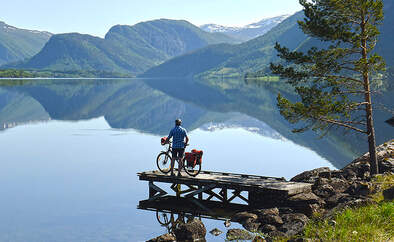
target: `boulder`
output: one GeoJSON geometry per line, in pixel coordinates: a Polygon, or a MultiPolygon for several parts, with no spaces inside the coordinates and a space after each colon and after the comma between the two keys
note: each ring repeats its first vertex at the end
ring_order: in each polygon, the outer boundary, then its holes
{"type": "Polygon", "coordinates": [[[302,193],[296,195],[289,198],[287,202],[287,205],[291,207],[294,211],[305,214],[310,217],[311,216],[315,213],[317,212],[321,212],[323,207],[325,203],[324,200],[323,200],[313,193],[302,193]]]}
{"type": "Polygon", "coordinates": [[[303,214],[299,213],[296,213],[292,214],[286,214],[282,215],[282,220],[283,218],[284,223],[280,228],[279,226],[278,230],[286,234],[286,236],[293,236],[302,232],[305,226],[309,220],[307,216],[303,214]]]}
{"type": "Polygon", "coordinates": [[[274,208],[262,209],[257,209],[252,212],[257,215],[259,217],[261,217],[269,215],[279,215],[279,209],[275,207],[274,208]]]}
{"type": "Polygon", "coordinates": [[[320,204],[324,203],[323,200],[313,193],[301,193],[291,197],[288,199],[288,203],[291,208],[304,205],[307,204],[320,204]]]}
{"type": "Polygon", "coordinates": [[[313,189],[313,193],[318,196],[322,198],[327,198],[335,194],[336,193],[334,188],[329,184],[316,184],[318,185],[314,185],[312,189],[313,189]]]}
{"type": "Polygon", "coordinates": [[[326,208],[331,209],[337,206],[338,204],[347,202],[348,201],[352,200],[352,198],[349,194],[341,193],[337,193],[330,197],[325,200],[326,204],[326,208]]]}
{"type": "Polygon", "coordinates": [[[287,236],[284,232],[277,230],[273,231],[268,233],[268,237],[272,238],[283,237],[287,236]]]}
{"type": "Polygon", "coordinates": [[[266,242],[266,240],[260,236],[256,236],[253,240],[252,242],[266,242]]]}
{"type": "MultiPolygon", "coordinates": [[[[379,169],[379,173],[390,172],[394,172],[394,154],[393,156],[394,148],[394,139],[376,147],[376,151],[379,169]]],[[[369,152],[368,152],[352,161],[349,165],[348,165],[342,170],[348,170],[350,169],[356,172],[360,177],[360,173],[367,171],[370,171],[366,169],[369,165],[370,158],[369,157],[369,152]]]]}
{"type": "Polygon", "coordinates": [[[347,180],[343,178],[331,178],[328,184],[333,187],[334,191],[337,193],[342,193],[347,190],[350,185],[350,182],[347,180]]]}
{"type": "Polygon", "coordinates": [[[390,201],[394,199],[394,186],[393,186],[389,188],[384,190],[383,193],[384,199],[388,201],[390,201]]]}
{"type": "Polygon", "coordinates": [[[351,184],[345,192],[346,193],[347,193],[354,196],[366,196],[372,193],[372,186],[370,183],[366,182],[353,182],[355,183],[351,184]]]}
{"type": "Polygon", "coordinates": [[[259,209],[254,211],[258,216],[258,221],[262,223],[264,226],[264,224],[279,225],[283,224],[283,222],[280,216],[279,217],[279,212],[278,208],[271,208],[269,209],[259,209]]]}
{"type": "Polygon", "coordinates": [[[213,229],[208,233],[210,233],[215,236],[217,236],[223,233],[222,231],[217,228],[213,229]]]}
{"type": "Polygon", "coordinates": [[[319,178],[319,174],[322,173],[328,174],[326,173],[331,171],[330,170],[328,167],[323,167],[321,168],[314,169],[312,170],[306,171],[293,177],[290,181],[296,182],[300,182],[313,183],[319,178]]]}
{"type": "Polygon", "coordinates": [[[166,234],[165,234],[150,240],[147,242],[172,242],[176,241],[176,239],[174,235],[168,233],[166,234]]]}
{"type": "Polygon", "coordinates": [[[244,221],[242,222],[241,223],[246,230],[253,232],[257,231],[260,225],[260,223],[258,222],[256,222],[256,220],[252,218],[249,218],[244,221]]]}
{"type": "Polygon", "coordinates": [[[275,231],[278,229],[273,225],[269,224],[265,224],[259,228],[259,231],[263,232],[261,233],[265,233],[267,234],[271,232],[275,231]]]}
{"type": "Polygon", "coordinates": [[[205,239],[206,233],[206,229],[203,223],[198,219],[195,218],[190,220],[186,223],[182,223],[177,226],[173,231],[178,242],[179,241],[189,241],[200,240],[205,239]]]}
{"type": "Polygon", "coordinates": [[[252,240],[254,237],[254,235],[253,235],[247,231],[242,229],[229,229],[226,234],[226,239],[230,241],[239,240],[252,240]]]}
{"type": "Polygon", "coordinates": [[[247,219],[256,220],[257,220],[258,216],[256,214],[248,212],[239,212],[232,216],[231,221],[236,222],[242,223],[243,222],[247,220],[247,219]]]}

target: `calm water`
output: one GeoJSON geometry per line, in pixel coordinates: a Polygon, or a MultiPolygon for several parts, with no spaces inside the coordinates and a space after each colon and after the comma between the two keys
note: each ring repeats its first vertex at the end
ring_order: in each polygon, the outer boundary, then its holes
{"type": "MultiPolygon", "coordinates": [[[[323,166],[334,167],[331,163],[311,149],[299,145],[284,137],[285,133],[274,129],[248,112],[242,113],[241,106],[227,105],[235,102],[219,95],[216,101],[206,105],[201,102],[179,97],[138,80],[108,81],[72,81],[44,81],[13,86],[7,85],[0,88],[0,193],[2,197],[0,204],[0,241],[144,241],[166,232],[166,228],[158,224],[155,212],[137,209],[138,202],[148,198],[148,183],[138,181],[137,172],[155,169],[155,157],[162,149],[159,139],[169,131],[175,118],[182,117],[189,132],[191,147],[204,150],[203,170],[222,171],[284,177],[288,179],[304,170],[323,166]]],[[[226,232],[222,221],[203,219],[208,231],[216,227],[226,232]]],[[[207,241],[222,241],[224,236],[217,237],[207,234],[207,241]]],[[[235,223],[231,227],[240,227],[235,223]]]]}

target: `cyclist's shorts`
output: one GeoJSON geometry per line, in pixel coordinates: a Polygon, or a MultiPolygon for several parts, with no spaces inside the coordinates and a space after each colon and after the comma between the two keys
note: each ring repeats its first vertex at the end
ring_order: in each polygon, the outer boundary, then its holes
{"type": "Polygon", "coordinates": [[[183,148],[173,148],[172,151],[172,157],[175,158],[181,158],[183,155],[185,149],[183,148]]]}

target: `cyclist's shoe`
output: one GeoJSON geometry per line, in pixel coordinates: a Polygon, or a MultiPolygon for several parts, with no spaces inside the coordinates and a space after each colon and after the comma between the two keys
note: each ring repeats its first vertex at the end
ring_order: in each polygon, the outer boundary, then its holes
{"type": "Polygon", "coordinates": [[[175,175],[172,171],[171,176],[175,176],[175,175]]]}
{"type": "Polygon", "coordinates": [[[182,176],[180,172],[176,175],[179,177],[181,177],[182,176]]]}

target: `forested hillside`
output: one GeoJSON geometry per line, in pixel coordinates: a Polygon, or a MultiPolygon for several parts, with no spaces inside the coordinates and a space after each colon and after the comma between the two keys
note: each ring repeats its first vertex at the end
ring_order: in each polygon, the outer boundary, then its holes
{"type": "MultiPolygon", "coordinates": [[[[161,77],[159,76],[174,77],[200,76],[209,78],[215,76],[232,76],[237,75],[241,77],[246,73],[267,70],[269,63],[278,60],[277,54],[274,48],[274,44],[278,42],[283,46],[287,46],[290,50],[301,49],[307,49],[312,46],[321,47],[323,43],[310,38],[303,33],[298,26],[297,21],[303,19],[303,12],[299,12],[286,19],[264,35],[244,43],[226,48],[215,46],[210,46],[205,49],[196,51],[170,60],[162,64],[147,71],[143,76],[146,77],[161,77]],[[201,63],[207,61],[207,57],[209,60],[209,64],[205,64],[203,69],[201,66],[193,67],[189,63],[201,63]],[[222,59],[225,54],[226,58],[222,59]]],[[[388,68],[394,67],[394,45],[392,44],[394,39],[394,18],[392,14],[394,10],[393,2],[385,0],[385,17],[384,24],[380,27],[381,33],[376,51],[384,57],[387,63],[388,68]]],[[[269,75],[269,71],[265,74],[269,75]]]]}
{"type": "Polygon", "coordinates": [[[63,71],[103,71],[121,73],[137,74],[174,56],[186,53],[203,47],[210,44],[223,43],[232,43],[236,41],[224,34],[216,33],[208,33],[201,30],[197,27],[185,21],[161,19],[152,21],[140,23],[134,26],[120,25],[112,27],[106,35],[104,39],[88,35],[74,33],[54,35],[39,53],[26,62],[17,66],[18,68],[63,71]]]}
{"type": "Polygon", "coordinates": [[[26,58],[29,58],[38,53],[42,48],[51,36],[52,34],[48,32],[21,29],[8,25],[5,23],[0,21],[0,65],[13,62],[20,61],[26,58]]]}

